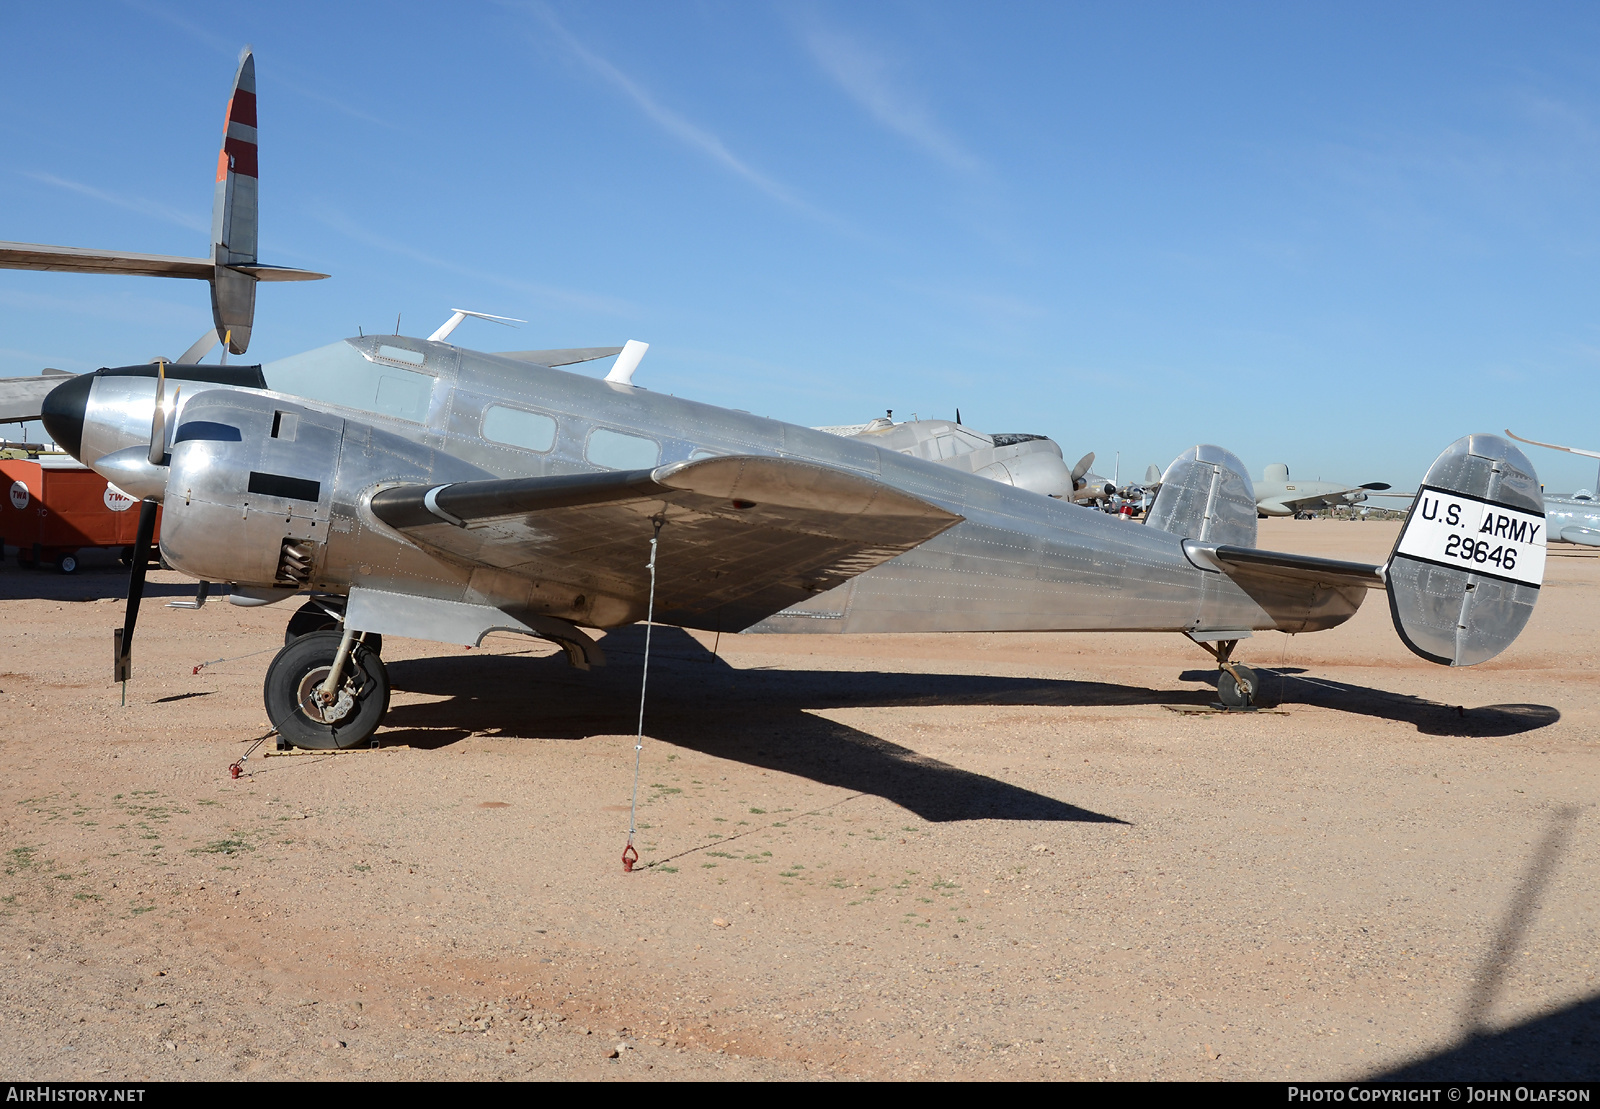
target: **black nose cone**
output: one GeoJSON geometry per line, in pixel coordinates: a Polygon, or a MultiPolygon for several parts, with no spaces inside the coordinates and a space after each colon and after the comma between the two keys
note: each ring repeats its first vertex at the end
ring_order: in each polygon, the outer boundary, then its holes
{"type": "Polygon", "coordinates": [[[68,381],[52,390],[43,400],[41,422],[53,441],[76,458],[81,456],[83,428],[88,402],[95,378],[94,374],[84,374],[68,381]]]}

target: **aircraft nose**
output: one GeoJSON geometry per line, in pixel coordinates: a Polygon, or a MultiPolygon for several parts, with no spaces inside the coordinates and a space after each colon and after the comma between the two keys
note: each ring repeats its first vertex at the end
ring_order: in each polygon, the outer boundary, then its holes
{"type": "Polygon", "coordinates": [[[95,378],[93,374],[85,374],[65,382],[46,395],[42,405],[41,422],[53,441],[76,458],[81,454],[84,422],[89,399],[95,378]]]}

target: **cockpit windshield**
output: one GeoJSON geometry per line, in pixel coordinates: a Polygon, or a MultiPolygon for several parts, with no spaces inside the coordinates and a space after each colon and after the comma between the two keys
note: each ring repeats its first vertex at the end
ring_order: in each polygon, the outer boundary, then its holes
{"type": "Polygon", "coordinates": [[[426,372],[426,354],[394,341],[387,343],[372,338],[365,341],[347,340],[262,365],[262,374],[270,390],[419,423],[427,422],[436,376],[426,372]]]}

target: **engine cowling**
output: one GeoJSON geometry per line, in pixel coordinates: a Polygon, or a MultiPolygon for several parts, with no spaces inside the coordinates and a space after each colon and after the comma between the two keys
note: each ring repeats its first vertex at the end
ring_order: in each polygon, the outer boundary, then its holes
{"type": "Polygon", "coordinates": [[[372,492],[389,484],[463,480],[491,475],[406,438],[358,422],[265,395],[215,389],[190,398],[175,432],[164,502],[162,550],[171,566],[200,579],[290,590],[311,587],[342,591],[364,574],[408,571],[413,560],[437,576],[437,562],[366,514],[363,505],[372,492]]]}

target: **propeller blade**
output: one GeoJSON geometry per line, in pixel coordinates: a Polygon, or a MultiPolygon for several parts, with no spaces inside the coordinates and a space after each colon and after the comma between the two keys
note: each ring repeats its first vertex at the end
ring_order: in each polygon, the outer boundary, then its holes
{"type": "Polygon", "coordinates": [[[1089,471],[1095,461],[1095,452],[1088,452],[1076,465],[1071,472],[1071,477],[1075,487],[1089,471]]]}
{"type": "Polygon", "coordinates": [[[180,365],[190,365],[199,364],[201,360],[218,342],[218,336],[215,327],[200,337],[176,362],[180,365]]]}
{"type": "Polygon", "coordinates": [[[133,548],[124,624],[115,634],[115,681],[127,681],[131,675],[131,644],[144,589],[148,563],[159,507],[155,500],[142,500],[136,536],[133,548]]]}
{"type": "Polygon", "coordinates": [[[151,465],[163,465],[166,455],[165,442],[165,422],[166,418],[164,389],[165,379],[164,370],[165,362],[158,362],[157,389],[153,414],[148,459],[151,465]]]}

